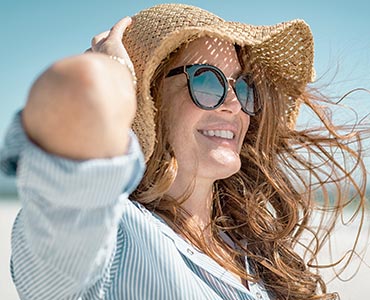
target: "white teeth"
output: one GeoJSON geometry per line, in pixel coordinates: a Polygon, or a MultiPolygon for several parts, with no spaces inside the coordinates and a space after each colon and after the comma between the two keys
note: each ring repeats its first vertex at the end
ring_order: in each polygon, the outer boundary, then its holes
{"type": "Polygon", "coordinates": [[[213,136],[220,137],[226,139],[233,139],[234,137],[234,133],[228,130],[202,130],[201,133],[206,136],[213,136]]]}

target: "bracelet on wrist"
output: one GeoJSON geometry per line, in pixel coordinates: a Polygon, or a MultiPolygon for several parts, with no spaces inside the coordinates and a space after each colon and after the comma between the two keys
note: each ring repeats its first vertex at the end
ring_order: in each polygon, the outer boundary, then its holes
{"type": "Polygon", "coordinates": [[[137,80],[134,68],[132,64],[128,64],[122,57],[115,56],[111,55],[113,56],[109,56],[109,58],[116,61],[122,65],[127,67],[130,72],[131,73],[134,85],[136,86],[137,82],[137,80]]]}

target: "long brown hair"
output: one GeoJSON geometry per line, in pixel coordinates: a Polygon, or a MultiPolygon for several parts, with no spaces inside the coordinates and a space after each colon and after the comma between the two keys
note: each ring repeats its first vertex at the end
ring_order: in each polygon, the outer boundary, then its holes
{"type": "Polygon", "coordinates": [[[241,170],[229,178],[216,181],[213,188],[213,204],[210,228],[212,233],[211,242],[205,240],[199,230],[194,230],[186,221],[188,214],[181,206],[182,201],[186,201],[186,195],[181,199],[172,199],[165,194],[175,179],[177,170],[176,158],[168,142],[168,128],[165,117],[166,108],[162,106],[161,95],[162,82],[170,63],[176,56],[176,52],[172,53],[157,70],[152,82],[151,92],[157,106],[156,125],[157,143],[153,154],[148,162],[144,177],[132,197],[162,217],[176,231],[205,253],[210,256],[227,269],[250,281],[262,280],[267,289],[271,291],[277,299],[335,299],[337,294],[327,293],[325,283],[318,272],[315,263],[317,255],[327,240],[344,208],[352,203],[356,204],[355,214],[363,218],[365,210],[366,170],[362,159],[361,144],[361,132],[353,129],[344,133],[346,127],[334,125],[331,120],[330,101],[314,90],[288,88],[270,80],[267,72],[250,57],[248,49],[236,47],[241,62],[249,61],[241,67],[252,74],[257,96],[264,106],[261,113],[252,119],[240,154],[241,170]],[[320,121],[316,127],[300,130],[288,127],[288,105],[292,99],[299,105],[306,105],[320,121]],[[332,213],[322,214],[322,223],[316,228],[310,226],[313,212],[318,208],[332,213]],[[230,247],[220,236],[220,230],[226,233],[238,247],[230,247]],[[249,275],[242,262],[246,255],[253,271],[249,275]],[[312,236],[311,240],[304,245],[301,237],[307,232],[312,236]],[[298,254],[297,246],[305,250],[304,256],[298,254]],[[361,180],[356,180],[355,169],[359,170],[361,180]],[[230,254],[231,259],[226,259],[221,249],[230,254]],[[346,165],[349,161],[353,164],[350,168],[346,165]],[[339,152],[343,158],[336,158],[339,152]]]}

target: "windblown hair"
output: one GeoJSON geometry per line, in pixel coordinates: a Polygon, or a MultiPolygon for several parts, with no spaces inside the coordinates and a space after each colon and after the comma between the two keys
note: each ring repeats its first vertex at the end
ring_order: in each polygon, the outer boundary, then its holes
{"type": "Polygon", "coordinates": [[[211,218],[211,242],[205,240],[198,228],[193,228],[186,221],[188,214],[181,206],[182,201],[186,201],[186,195],[181,199],[173,199],[166,195],[176,176],[177,168],[176,158],[168,142],[168,127],[165,116],[166,110],[162,105],[161,96],[162,82],[170,64],[178,52],[172,53],[157,70],[152,82],[152,95],[157,106],[156,125],[157,143],[141,183],[131,196],[151,210],[158,214],[177,232],[224,267],[251,282],[262,280],[267,289],[278,299],[336,299],[337,295],[326,291],[326,285],[319,273],[316,259],[320,250],[328,239],[344,208],[352,203],[356,204],[354,214],[363,219],[365,211],[366,171],[362,158],[360,130],[351,129],[349,133],[344,126],[335,126],[331,120],[330,101],[312,90],[289,90],[269,80],[268,73],[250,57],[248,49],[236,48],[241,61],[249,61],[249,65],[241,65],[245,71],[252,74],[256,95],[263,105],[261,113],[252,118],[240,155],[241,161],[241,171],[226,179],[218,180],[213,186],[213,206],[211,218]],[[320,122],[311,128],[302,130],[290,128],[287,118],[288,99],[296,99],[296,105],[304,105],[310,109],[320,122]],[[317,228],[312,226],[312,214],[317,207],[323,210],[322,221],[317,228]],[[225,232],[237,246],[234,250],[220,236],[220,231],[225,232]],[[243,260],[246,255],[252,268],[249,275],[246,270],[243,260]],[[304,245],[303,237],[311,236],[311,240],[304,245]],[[231,254],[229,260],[222,254],[226,252],[231,254]]]}

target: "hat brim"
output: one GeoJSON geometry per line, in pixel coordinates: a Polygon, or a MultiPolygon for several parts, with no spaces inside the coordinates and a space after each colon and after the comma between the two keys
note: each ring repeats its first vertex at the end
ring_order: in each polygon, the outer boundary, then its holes
{"type": "MultiPolygon", "coordinates": [[[[265,69],[269,75],[269,79],[288,89],[303,90],[308,83],[313,81],[315,74],[313,66],[313,38],[309,26],[302,20],[295,20],[269,26],[256,26],[235,22],[228,22],[204,10],[190,6],[174,4],[167,4],[157,6],[141,12],[133,17],[133,24],[123,37],[123,41],[134,64],[138,80],[137,92],[138,98],[138,108],[133,127],[141,142],[147,161],[153,152],[155,141],[155,126],[154,122],[155,106],[150,91],[151,82],[157,68],[167,56],[182,44],[203,36],[216,37],[242,47],[247,47],[253,59],[265,69]]],[[[289,114],[295,115],[298,111],[290,110],[289,114]]],[[[294,122],[295,118],[287,116],[289,121],[294,122]]]]}

